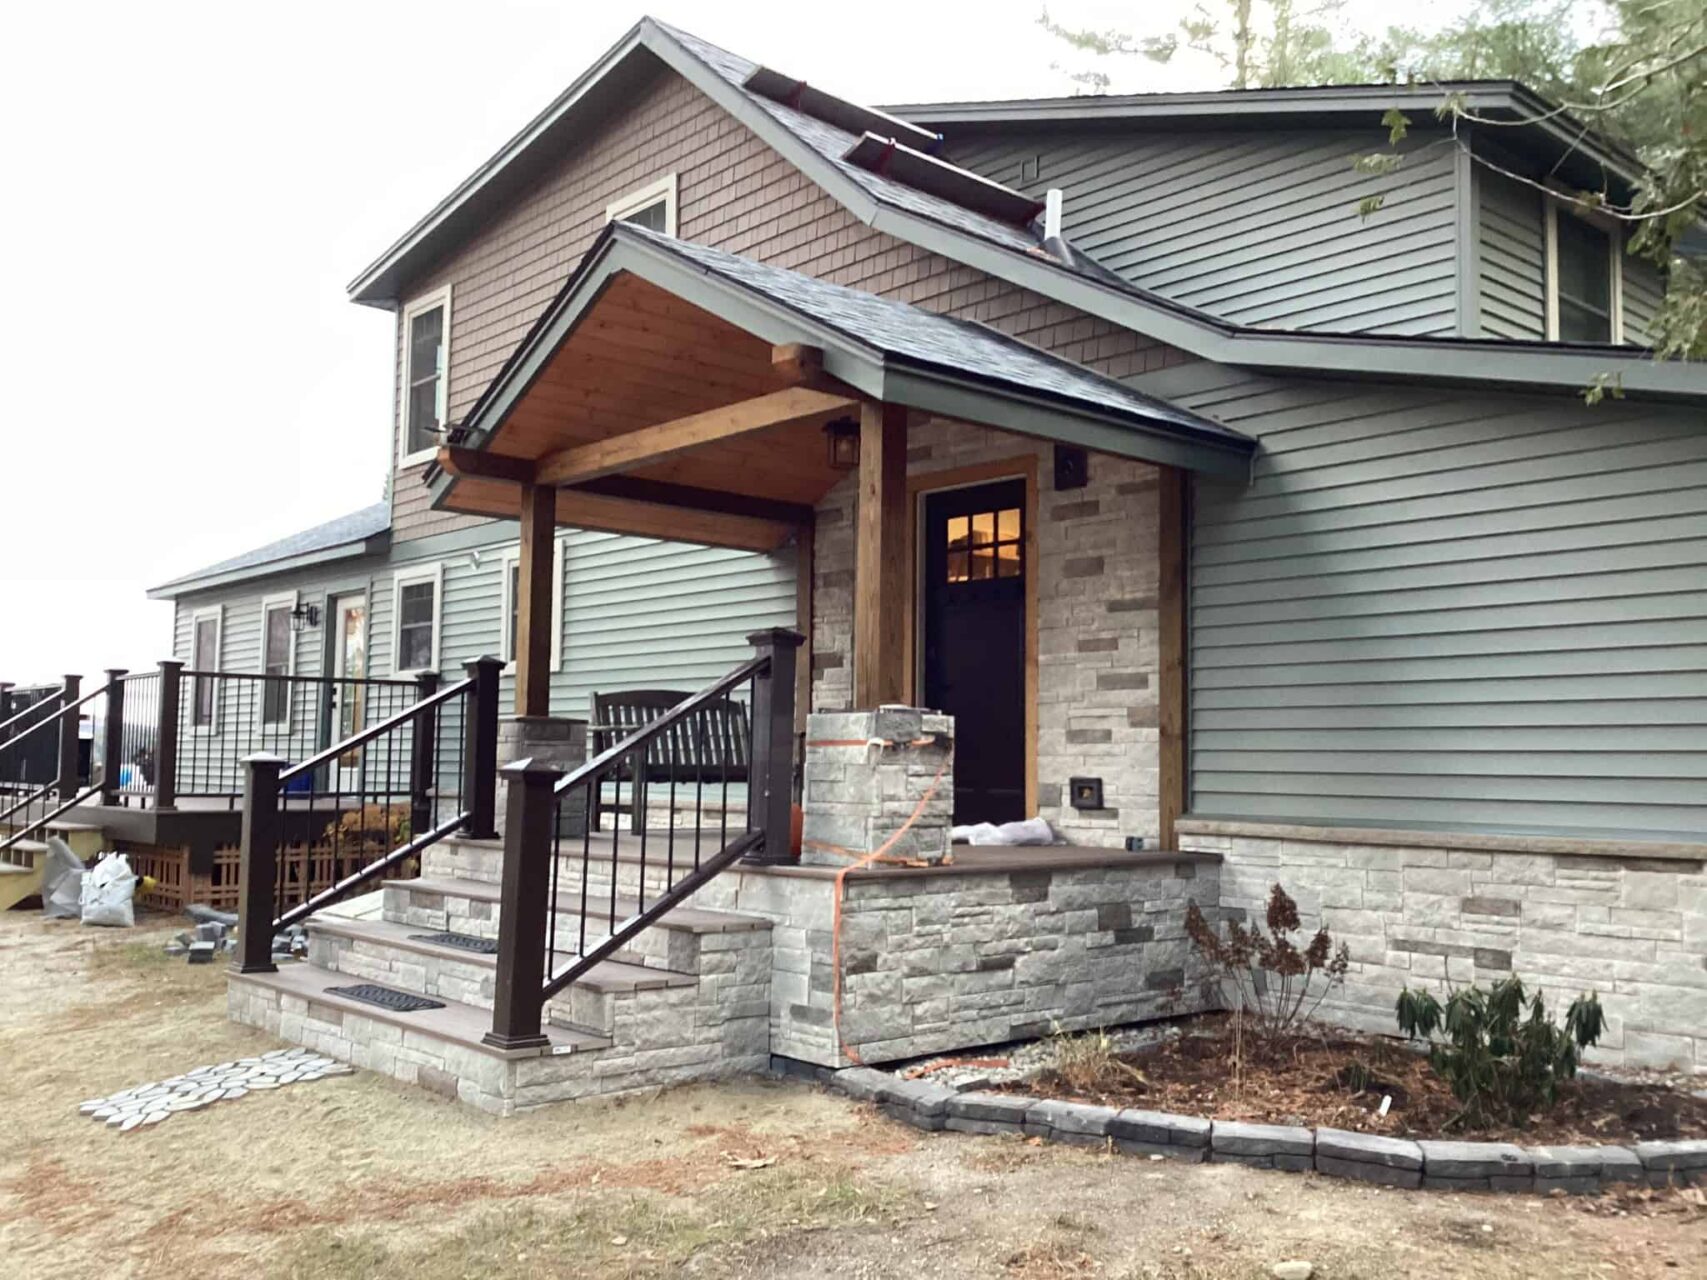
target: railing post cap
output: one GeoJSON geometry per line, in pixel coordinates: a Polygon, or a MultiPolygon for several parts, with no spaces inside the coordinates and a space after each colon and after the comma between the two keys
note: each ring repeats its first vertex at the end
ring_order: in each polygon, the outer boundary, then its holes
{"type": "Polygon", "coordinates": [[[471,660],[466,665],[470,667],[479,666],[496,666],[502,668],[505,664],[503,660],[492,655],[487,654],[471,660]]]}
{"type": "Polygon", "coordinates": [[[801,646],[805,639],[802,634],[792,629],[778,627],[765,629],[751,633],[746,637],[748,643],[756,648],[766,646],[792,648],[801,646]]]}
{"type": "Polygon", "coordinates": [[[282,767],[289,762],[286,758],[277,754],[263,751],[250,754],[242,758],[241,763],[247,766],[277,766],[282,767]]]}
{"type": "Polygon", "coordinates": [[[106,673],[110,680],[118,679],[128,674],[129,668],[107,668],[106,673]]]}
{"type": "Polygon", "coordinates": [[[562,776],[565,770],[549,761],[532,757],[526,757],[512,762],[499,768],[499,772],[507,777],[525,780],[554,780],[562,776]]]}
{"type": "Polygon", "coordinates": [[[159,660],[158,666],[162,668],[171,667],[182,668],[187,665],[185,660],[173,658],[159,660]]]}

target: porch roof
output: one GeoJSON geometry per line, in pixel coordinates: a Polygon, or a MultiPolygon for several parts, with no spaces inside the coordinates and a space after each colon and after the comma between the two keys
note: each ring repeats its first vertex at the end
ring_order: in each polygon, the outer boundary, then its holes
{"type": "Polygon", "coordinates": [[[606,467],[596,479],[560,491],[556,518],[565,523],[710,541],[703,528],[653,529],[625,504],[681,505],[770,526],[741,529],[728,545],[775,546],[836,481],[816,426],[863,398],[1163,465],[1243,478],[1256,442],[1247,436],[989,328],[623,224],[611,225],[463,421],[462,444],[469,467],[435,466],[426,475],[436,508],[513,516],[519,502],[514,482],[551,453],[782,392],[794,383],[773,365],[774,348],[794,344],[822,351],[824,385],[847,397],[739,440],[718,440],[637,467],[606,467]],[[732,500],[706,505],[712,493],[732,500]]]}

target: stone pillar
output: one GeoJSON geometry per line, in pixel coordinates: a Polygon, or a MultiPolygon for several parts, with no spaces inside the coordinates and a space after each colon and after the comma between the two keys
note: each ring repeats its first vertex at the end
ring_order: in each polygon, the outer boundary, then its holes
{"type": "MultiPolygon", "coordinates": [[[[519,760],[532,760],[568,773],[585,763],[587,748],[587,721],[560,717],[519,715],[500,720],[498,731],[498,760],[501,767],[519,760]]],[[[580,836],[585,824],[585,789],[577,788],[564,802],[560,832],[564,836],[580,836]]],[[[499,786],[496,795],[496,826],[501,835],[504,831],[509,787],[499,786]]]]}
{"type": "Polygon", "coordinates": [[[803,864],[841,867],[877,851],[905,826],[924,796],[931,795],[914,823],[885,853],[885,860],[912,861],[935,865],[949,859],[953,807],[953,717],[913,707],[884,706],[875,710],[812,714],[808,720],[805,762],[803,864]]]}

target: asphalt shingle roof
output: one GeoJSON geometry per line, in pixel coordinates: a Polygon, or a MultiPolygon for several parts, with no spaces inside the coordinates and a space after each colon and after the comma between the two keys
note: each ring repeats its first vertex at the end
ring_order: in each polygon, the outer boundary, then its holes
{"type": "Polygon", "coordinates": [[[204,579],[262,567],[269,564],[365,541],[388,530],[390,526],[390,505],[385,501],[335,519],[163,583],[154,590],[163,590],[204,579]]]}
{"type": "Polygon", "coordinates": [[[690,261],[706,271],[763,296],[876,351],[908,361],[1003,386],[1027,394],[1043,394],[1098,410],[1133,415],[1241,444],[1250,444],[1248,436],[976,322],[937,314],[912,304],[877,296],[691,242],[677,240],[627,224],[615,224],[610,233],[619,238],[631,238],[690,261]]]}

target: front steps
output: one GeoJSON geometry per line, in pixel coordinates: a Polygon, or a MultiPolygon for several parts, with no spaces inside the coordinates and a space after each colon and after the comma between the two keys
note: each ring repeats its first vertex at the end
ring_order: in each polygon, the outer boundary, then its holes
{"type": "MultiPolygon", "coordinates": [[[[76,855],[87,864],[103,849],[104,836],[100,827],[89,824],[58,821],[48,823],[44,830],[31,837],[20,840],[0,852],[0,910],[8,910],[32,898],[40,897],[43,862],[47,851],[46,836],[54,835],[64,840],[76,855]]],[[[0,823],[0,839],[4,839],[14,828],[0,823]]]]}
{"type": "MultiPolygon", "coordinates": [[[[309,959],[271,974],[231,975],[227,1004],[232,1018],[333,1057],[435,1090],[499,1115],[560,1101],[761,1070],[768,1066],[771,957],[769,921],[750,916],[685,908],[672,913],[550,1002],[546,1009],[547,1049],[500,1051],[480,1042],[490,1027],[496,957],[424,937],[445,932],[495,940],[498,930],[500,848],[496,842],[446,841],[427,852],[422,879],[386,882],[382,918],[355,920],[321,915],[308,920],[309,959]],[[335,994],[328,989],[364,981],[441,1000],[443,1008],[401,1014],[335,994]]],[[[609,936],[610,894],[590,894],[583,917],[579,881],[564,875],[555,907],[560,948],[578,945],[584,920],[587,947],[609,936]]],[[[617,919],[631,913],[633,904],[617,898],[617,919]]]]}

